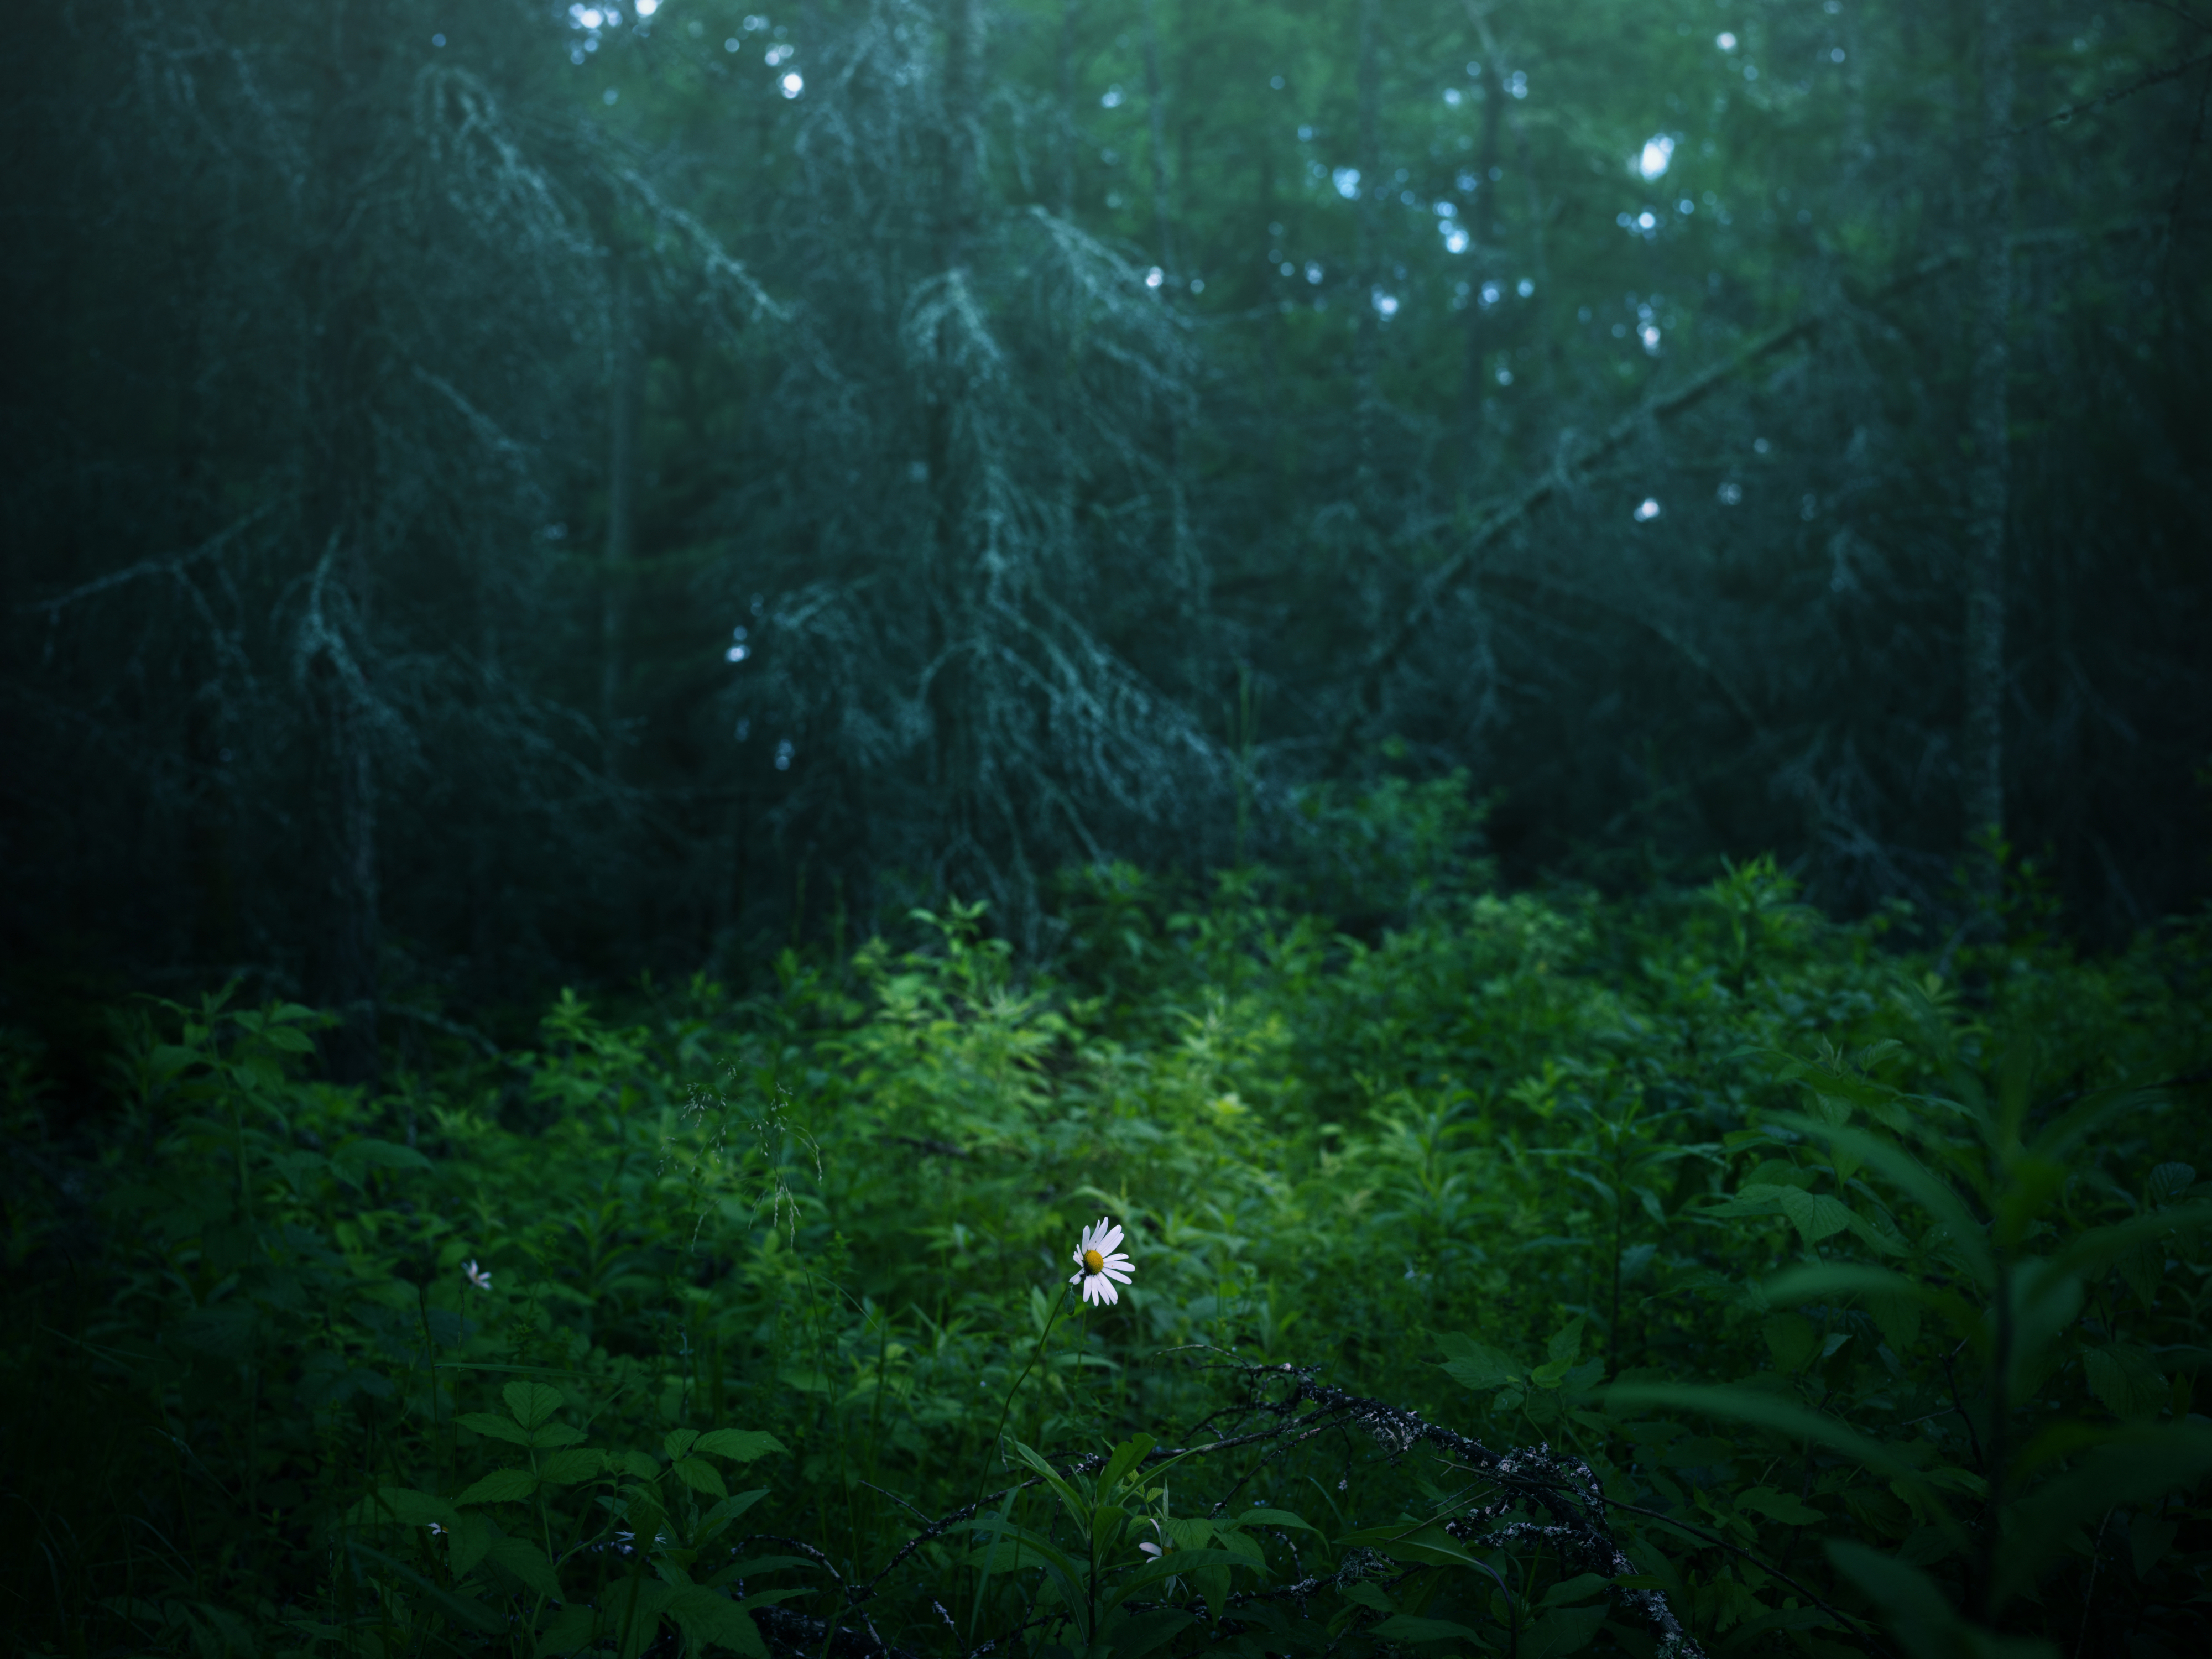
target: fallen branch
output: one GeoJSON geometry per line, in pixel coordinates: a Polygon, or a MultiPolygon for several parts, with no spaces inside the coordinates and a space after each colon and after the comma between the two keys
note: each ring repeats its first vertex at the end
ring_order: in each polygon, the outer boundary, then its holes
{"type": "MultiPolygon", "coordinates": [[[[1298,1444],[1330,1431],[1355,1431],[1375,1440],[1394,1462],[1423,1445],[1442,1451],[1453,1466],[1476,1475],[1496,1491],[1489,1500],[1437,1518],[1453,1535],[1471,1541],[1508,1544],[1530,1538],[1559,1555],[1564,1571],[1594,1572],[1611,1580],[1637,1577],[1642,1570],[1616,1544],[1606,1520],[1608,1501],[1588,1462],[1544,1446],[1511,1448],[1501,1452],[1399,1407],[1320,1382],[1310,1367],[1235,1363],[1254,1396],[1233,1412],[1267,1425],[1187,1447],[1155,1447],[1144,1460],[1147,1465],[1260,1444],[1271,1446],[1261,1466],[1298,1444]],[[1516,1510],[1540,1515],[1540,1523],[1509,1520],[1516,1510]]],[[[885,1579],[925,1543],[963,1526],[993,1504],[1042,1482],[1033,1476],[926,1524],[867,1582],[845,1589],[846,1606],[854,1613],[875,1596],[885,1579]]],[[[1616,1586],[1613,1594],[1646,1621],[1675,1659],[1703,1659],[1703,1654],[1663,1595],[1656,1589],[1616,1586]]],[[[1339,1583],[1345,1572],[1330,1577],[1310,1577],[1264,1594],[1264,1599],[1302,1599],[1339,1583]]],[[[1094,1474],[1109,1461],[1105,1454],[1091,1454],[1065,1466],[1073,1474],[1094,1474]]],[[[1255,1469],[1231,1488],[1231,1495],[1249,1480],[1255,1469]]],[[[1408,1523],[1409,1534],[1432,1523],[1408,1523]]]]}

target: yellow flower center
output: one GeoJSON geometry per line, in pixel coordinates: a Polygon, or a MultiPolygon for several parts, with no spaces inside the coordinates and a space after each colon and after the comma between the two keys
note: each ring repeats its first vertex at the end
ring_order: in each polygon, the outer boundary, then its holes
{"type": "Polygon", "coordinates": [[[1082,1262],[1086,1270],[1094,1274],[1103,1272],[1105,1261],[1101,1252],[1094,1249],[1082,1252],[1082,1262]]]}

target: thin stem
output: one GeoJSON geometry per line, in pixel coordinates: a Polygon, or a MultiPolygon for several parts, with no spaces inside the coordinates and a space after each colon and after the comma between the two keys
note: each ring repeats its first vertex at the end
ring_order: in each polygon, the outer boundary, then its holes
{"type": "Polygon", "coordinates": [[[1000,1418],[985,1450],[985,1462],[978,1475],[974,1502],[980,1504],[983,1482],[988,1473],[988,1458],[996,1453],[1013,1398],[1020,1387],[1039,1362],[1052,1329],[1067,1304],[1065,1291],[1055,1300],[1046,1324],[1038,1339],[1029,1363],[1010,1386],[1003,1401],[1000,1418]]]}
{"type": "Polygon", "coordinates": [[[2090,1625],[2095,1583],[2101,1561],[2102,1541],[2114,1510],[2109,1508],[2101,1522],[2093,1547],[2090,1567],[2084,1591],[2082,1620],[2074,1653],[2075,1659],[2081,1659],[2090,1625]]]}

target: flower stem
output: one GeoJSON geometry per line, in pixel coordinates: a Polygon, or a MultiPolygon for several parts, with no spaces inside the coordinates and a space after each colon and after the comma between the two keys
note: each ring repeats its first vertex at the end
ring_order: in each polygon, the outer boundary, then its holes
{"type": "Polygon", "coordinates": [[[998,1448],[1014,1395],[1040,1360],[1051,1331],[1066,1304],[1066,1294],[1064,1289],[1055,1301],[1028,1364],[1009,1388],[1002,1404],[1000,1418],[986,1449],[984,1466],[979,1472],[973,1502],[981,1503],[983,1486],[988,1478],[988,1458],[998,1448]]]}

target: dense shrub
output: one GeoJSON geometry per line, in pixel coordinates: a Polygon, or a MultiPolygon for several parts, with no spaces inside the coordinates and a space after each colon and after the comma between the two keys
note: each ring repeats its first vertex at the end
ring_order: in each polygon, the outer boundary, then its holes
{"type": "Polygon", "coordinates": [[[5,1620],[33,1650],[409,1654],[699,1649],[1057,1654],[1762,1652],[2180,1654],[2203,1650],[2212,1425],[2191,1410],[2203,1344],[2209,968],[2203,927],[2171,927],[2110,960],[2078,960],[2016,915],[2007,942],[1898,950],[1894,915],[1846,927],[1806,909],[1769,863],[1632,905],[1486,890],[1478,864],[1432,860],[1390,925],[1354,937],[1284,902],[1306,889],[1248,871],[1201,896],[1118,869],[1071,886],[1057,969],[1022,969],[972,908],[918,917],[912,941],[781,960],[771,994],[649,985],[601,1006],[564,994],[526,1052],[453,1036],[447,1053],[374,1097],[311,1079],[319,1016],[303,1007],[140,1002],[118,1015],[106,1105],[60,1092],[27,1037],[8,1051],[5,1620]],[[1103,1214],[1127,1228],[1134,1280],[1110,1307],[1083,1304],[1066,1281],[1079,1229],[1103,1214]]]}

